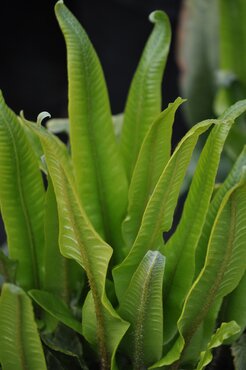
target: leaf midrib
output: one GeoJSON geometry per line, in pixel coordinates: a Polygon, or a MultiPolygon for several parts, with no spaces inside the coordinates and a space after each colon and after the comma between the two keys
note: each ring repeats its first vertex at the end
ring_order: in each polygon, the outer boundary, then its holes
{"type": "Polygon", "coordinates": [[[94,134],[94,130],[92,117],[93,116],[91,106],[91,100],[93,97],[91,93],[90,84],[88,80],[89,73],[88,72],[88,67],[83,58],[87,59],[87,55],[83,51],[83,42],[80,33],[75,25],[70,21],[69,17],[65,19],[70,25],[74,32],[74,34],[77,38],[78,42],[81,46],[81,53],[85,56],[81,58],[82,67],[86,73],[84,73],[84,79],[86,87],[87,94],[86,95],[87,105],[86,103],[86,108],[88,120],[88,124],[86,125],[89,138],[90,146],[90,150],[93,160],[94,172],[97,191],[99,203],[100,204],[101,216],[103,227],[107,240],[111,241],[110,240],[110,236],[108,215],[107,208],[106,204],[104,200],[105,199],[105,195],[102,190],[103,188],[103,182],[102,178],[101,169],[98,165],[99,160],[99,156],[96,151],[97,145],[95,145],[94,134]]]}
{"type": "Polygon", "coordinates": [[[27,230],[27,233],[29,241],[29,250],[31,255],[32,265],[31,264],[32,269],[35,288],[37,288],[38,289],[40,285],[37,267],[38,266],[35,245],[35,239],[32,231],[32,227],[30,221],[29,223],[30,218],[27,205],[26,206],[25,198],[23,190],[23,186],[21,180],[21,172],[19,159],[18,155],[18,151],[16,145],[14,136],[11,129],[10,128],[6,119],[3,115],[1,111],[0,112],[3,120],[5,124],[5,128],[6,128],[9,134],[9,136],[12,142],[14,158],[15,158],[17,176],[16,177],[17,186],[19,190],[19,195],[23,213],[26,226],[27,230]]]}
{"type": "Polygon", "coordinates": [[[237,215],[235,201],[232,197],[231,202],[231,220],[232,220],[228,234],[228,240],[225,256],[216,276],[217,278],[214,283],[210,288],[208,292],[206,301],[201,308],[200,312],[193,321],[191,326],[186,335],[185,333],[184,335],[187,347],[187,345],[203,319],[207,313],[209,309],[212,302],[217,298],[216,295],[218,292],[221,283],[224,277],[228,263],[230,259],[232,253],[233,247],[233,243],[236,227],[236,221],[237,215]]]}
{"type": "MultiPolygon", "coordinates": [[[[97,319],[97,331],[99,342],[100,352],[104,361],[103,368],[107,369],[108,364],[107,353],[106,339],[105,334],[105,325],[104,318],[100,296],[95,278],[92,270],[91,269],[91,265],[88,254],[86,250],[86,244],[82,236],[77,227],[77,224],[74,216],[75,212],[73,211],[72,202],[70,202],[69,194],[65,185],[63,188],[63,196],[66,197],[66,204],[70,217],[70,221],[72,225],[73,231],[78,242],[79,250],[81,257],[84,262],[84,266],[88,279],[92,294],[95,307],[95,311],[97,319]],[[84,251],[81,246],[84,245],[84,251]]],[[[80,202],[77,198],[76,193],[73,186],[71,182],[67,179],[68,183],[70,186],[74,195],[75,201],[77,204],[81,214],[83,215],[83,211],[81,208],[80,202]]],[[[63,178],[68,178],[67,177],[65,171],[58,161],[60,169],[63,174],[63,178]]]]}

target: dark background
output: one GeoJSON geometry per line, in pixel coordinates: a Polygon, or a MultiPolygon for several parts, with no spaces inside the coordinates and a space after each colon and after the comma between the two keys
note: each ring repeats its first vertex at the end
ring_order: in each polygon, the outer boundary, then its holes
{"type": "MultiPolygon", "coordinates": [[[[27,119],[35,119],[41,111],[48,111],[52,117],[67,117],[67,88],[66,55],[65,43],[54,14],[54,7],[55,1],[1,1],[0,16],[0,87],[9,106],[18,114],[22,109],[27,119]]],[[[66,0],[65,3],[81,22],[86,30],[98,54],[103,67],[108,87],[113,115],[123,111],[127,94],[132,77],[144,46],[153,26],[147,19],[152,10],[160,9],[166,11],[170,19],[173,33],[171,48],[164,76],[163,87],[163,108],[179,95],[178,86],[178,70],[175,60],[175,43],[177,26],[180,12],[181,0],[66,0]]],[[[174,129],[174,145],[186,130],[183,116],[179,110],[174,129]]],[[[0,243],[3,239],[3,232],[0,232],[0,243]]]]}

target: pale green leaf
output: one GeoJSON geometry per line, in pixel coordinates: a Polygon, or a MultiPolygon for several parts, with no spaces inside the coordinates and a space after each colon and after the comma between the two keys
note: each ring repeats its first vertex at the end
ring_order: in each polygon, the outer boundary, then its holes
{"type": "Polygon", "coordinates": [[[0,300],[0,359],[3,369],[10,370],[45,370],[46,368],[45,360],[41,343],[39,336],[38,330],[36,325],[31,301],[22,289],[11,284],[5,284],[4,283],[0,300]]]}
{"type": "Polygon", "coordinates": [[[57,206],[54,190],[50,177],[48,177],[48,187],[46,192],[45,205],[45,221],[44,225],[45,229],[45,239],[44,262],[44,282],[43,289],[52,293],[68,304],[76,290],[79,286],[84,278],[82,269],[75,262],[64,257],[61,253],[59,247],[59,226],[57,206]]]}
{"type": "Polygon", "coordinates": [[[161,11],[156,11],[150,14],[150,21],[154,23],[154,27],[145,47],[130,87],[125,110],[121,139],[121,148],[124,159],[128,177],[130,179],[145,135],[153,121],[161,110],[161,91],[162,79],[170,44],[171,34],[170,24],[167,15],[161,11]]]}
{"type": "Polygon", "coordinates": [[[120,156],[114,132],[107,90],[101,66],[95,51],[85,31],[76,19],[60,0],[55,7],[56,16],[66,41],[67,51],[69,89],[68,97],[69,123],[71,150],[79,198],[92,224],[102,237],[115,248],[115,254],[119,253],[122,246],[121,235],[121,224],[125,215],[127,203],[127,179],[120,156]]]}
{"type": "Polygon", "coordinates": [[[47,129],[51,132],[55,134],[64,132],[68,134],[69,134],[69,123],[68,118],[54,118],[49,120],[48,120],[46,124],[47,129]]]}
{"type": "Polygon", "coordinates": [[[7,107],[1,94],[0,97],[0,171],[1,175],[0,188],[0,198],[1,210],[6,230],[10,257],[18,262],[17,276],[16,276],[18,284],[27,289],[40,286],[42,278],[44,241],[43,223],[44,213],[44,188],[38,162],[32,149],[25,132],[16,115],[7,107]]]}
{"type": "Polygon", "coordinates": [[[182,98],[177,98],[175,102],[170,104],[153,122],[148,131],[141,147],[139,155],[133,174],[128,195],[128,208],[127,217],[123,224],[123,235],[127,242],[127,246],[132,246],[140,226],[143,214],[149,199],[155,187],[158,180],[170,157],[171,151],[172,128],[174,120],[175,113],[177,109],[183,102],[182,98]]]}
{"type": "Polygon", "coordinates": [[[120,304],[118,311],[122,318],[130,322],[131,326],[123,339],[123,347],[130,357],[134,369],[146,368],[154,362],[159,360],[162,354],[163,332],[163,318],[162,295],[162,288],[165,259],[159,252],[148,251],[141,262],[133,276],[129,286],[120,304]]]}

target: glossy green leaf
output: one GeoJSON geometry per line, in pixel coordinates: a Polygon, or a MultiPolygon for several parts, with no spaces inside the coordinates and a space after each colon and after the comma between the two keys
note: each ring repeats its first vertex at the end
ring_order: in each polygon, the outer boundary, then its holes
{"type": "MultiPolygon", "coordinates": [[[[205,264],[198,277],[192,286],[186,298],[181,316],[178,322],[178,327],[180,336],[175,343],[169,353],[152,367],[157,368],[166,365],[171,364],[180,358],[182,352],[188,344],[202,322],[206,317],[212,305],[229,293],[237,286],[245,271],[246,249],[245,250],[246,231],[245,227],[246,219],[246,190],[245,173],[241,181],[228,191],[223,199],[213,226],[209,242],[205,264]]],[[[179,360],[175,369],[178,369],[179,360]]]]}
{"type": "Polygon", "coordinates": [[[153,121],[161,111],[161,91],[162,79],[170,44],[171,32],[170,24],[167,15],[161,11],[156,11],[150,14],[150,21],[154,23],[154,27],[145,47],[130,87],[125,110],[123,128],[121,138],[121,148],[124,159],[128,177],[130,179],[145,135],[153,121]]]}
{"type": "MultiPolygon", "coordinates": [[[[122,337],[128,328],[128,324],[119,317],[110,304],[105,293],[105,282],[109,261],[112,255],[112,249],[96,232],[90,223],[81,205],[77,192],[71,164],[67,155],[66,147],[54,136],[41,128],[33,127],[40,136],[48,168],[52,181],[57,200],[59,221],[59,242],[61,253],[66,257],[75,260],[86,272],[93,298],[93,304],[96,314],[95,330],[93,340],[98,340],[102,369],[106,369],[110,362],[113,367],[115,351],[122,337]]],[[[86,331],[82,331],[86,338],[88,338],[86,331]]]]}
{"type": "Polygon", "coordinates": [[[120,301],[130,282],[132,276],[138,265],[148,250],[157,250],[164,244],[162,233],[169,230],[172,224],[174,211],[176,206],[181,186],[195,146],[200,135],[206,131],[212,125],[220,121],[214,120],[206,120],[196,125],[185,135],[176,148],[162,173],[158,182],[149,200],[145,210],[139,232],[133,245],[129,253],[122,263],[114,268],[113,273],[117,297],[120,301]]]}
{"type": "Polygon", "coordinates": [[[226,323],[222,323],[222,325],[218,328],[213,336],[212,336],[210,341],[207,347],[206,351],[202,352],[200,358],[200,360],[196,368],[196,370],[203,370],[207,364],[208,365],[211,362],[213,357],[212,352],[213,349],[220,346],[224,341],[237,333],[240,329],[240,328],[235,321],[233,321],[226,323]]]}
{"type": "Polygon", "coordinates": [[[54,294],[66,303],[69,303],[76,289],[82,281],[83,277],[83,273],[75,261],[70,260],[61,255],[58,242],[59,238],[59,224],[57,206],[54,190],[51,179],[48,177],[48,186],[45,201],[45,240],[44,263],[44,289],[54,294]]]}
{"type": "Polygon", "coordinates": [[[32,305],[30,300],[21,288],[18,287],[11,284],[4,284],[0,300],[0,359],[3,369],[10,370],[45,370],[46,366],[43,351],[35,321],[32,305]]]}
{"type": "Polygon", "coordinates": [[[87,34],[76,19],[60,0],[55,7],[56,16],[65,38],[67,48],[69,91],[69,107],[70,137],[71,149],[79,198],[92,224],[102,237],[113,246],[117,246],[115,253],[122,247],[121,236],[121,224],[125,215],[127,203],[127,179],[119,153],[114,132],[106,86],[101,66],[95,51],[89,40],[87,34]]]}
{"type": "Polygon", "coordinates": [[[71,311],[62,300],[57,297],[52,293],[46,291],[36,290],[30,290],[28,293],[36,303],[55,318],[81,335],[81,324],[73,315],[71,311]]]}
{"type": "Polygon", "coordinates": [[[192,283],[195,271],[195,254],[197,246],[206,217],[213,191],[221,154],[224,144],[232,124],[233,123],[228,121],[214,127],[207,140],[199,159],[185,203],[181,219],[175,232],[164,247],[160,250],[167,258],[164,280],[165,291],[164,298],[165,305],[164,312],[169,318],[165,328],[164,342],[168,342],[173,337],[177,331],[177,322],[182,310],[182,306],[186,295],[192,283]]]}
{"type": "Polygon", "coordinates": [[[127,217],[123,224],[123,234],[129,246],[132,246],[140,227],[143,214],[149,199],[164,168],[170,158],[171,150],[172,127],[176,110],[181,105],[184,100],[177,98],[175,102],[170,104],[154,121],[150,127],[143,142],[133,174],[128,195],[128,208],[127,217]]]}
{"type": "Polygon", "coordinates": [[[131,326],[123,340],[123,346],[130,357],[132,361],[133,369],[145,368],[161,358],[162,353],[163,333],[163,318],[162,295],[162,288],[165,259],[159,252],[148,251],[141,262],[133,276],[129,286],[120,304],[118,312],[122,318],[130,322],[131,326]]]}
{"type": "Polygon", "coordinates": [[[0,96],[0,171],[1,175],[0,188],[0,197],[1,209],[7,235],[9,252],[10,257],[18,262],[17,281],[23,288],[28,289],[40,286],[42,278],[43,254],[44,235],[43,230],[44,204],[44,189],[41,175],[37,161],[24,130],[15,114],[7,107],[1,94],[0,96]]]}

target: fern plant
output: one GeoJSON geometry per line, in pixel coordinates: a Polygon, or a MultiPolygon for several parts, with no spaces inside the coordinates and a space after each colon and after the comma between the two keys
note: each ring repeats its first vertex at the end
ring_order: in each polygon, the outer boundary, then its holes
{"type": "Polygon", "coordinates": [[[154,26],[132,81],[123,116],[112,118],[105,80],[97,55],[85,31],[60,0],[55,7],[56,16],[65,38],[67,49],[69,90],[68,95],[69,120],[50,120],[44,128],[41,121],[49,115],[45,112],[39,115],[36,123],[27,120],[22,112],[19,117],[7,106],[1,94],[0,101],[0,205],[7,235],[8,254],[2,253],[0,259],[1,273],[5,281],[2,286],[0,302],[0,362],[3,370],[86,369],[194,369],[201,370],[212,360],[212,349],[226,341],[230,343],[238,337],[246,325],[245,308],[246,206],[246,150],[242,151],[224,182],[215,188],[216,176],[223,147],[234,120],[246,110],[246,101],[240,101],[228,109],[217,119],[204,120],[191,128],[171,153],[172,128],[176,110],[185,101],[178,98],[161,112],[161,83],[169,48],[171,33],[167,16],[162,11],[155,11],[149,16],[154,26]],[[200,156],[185,203],[179,225],[165,243],[162,234],[170,230],[183,181],[199,136],[210,131],[200,156]],[[65,145],[52,131],[69,131],[69,145],[65,145]],[[220,310],[225,299],[227,306],[220,310]]]}

